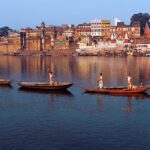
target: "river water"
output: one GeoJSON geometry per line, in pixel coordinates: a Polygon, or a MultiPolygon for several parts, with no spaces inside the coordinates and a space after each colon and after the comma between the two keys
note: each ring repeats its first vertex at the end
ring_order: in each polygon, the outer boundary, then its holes
{"type": "Polygon", "coordinates": [[[150,91],[147,91],[147,94],[141,94],[130,96],[117,96],[94,94],[86,94],[83,90],[84,87],[96,87],[99,73],[103,73],[104,86],[127,86],[127,74],[130,73],[134,84],[138,85],[142,83],[146,85],[150,85],[150,58],[146,57],[64,57],[28,57],[0,56],[0,74],[1,78],[13,79],[12,87],[4,86],[0,87],[0,150],[149,150],[150,144],[150,91]],[[20,90],[16,82],[23,81],[48,81],[48,74],[50,70],[54,71],[55,80],[60,81],[70,81],[75,82],[73,86],[69,88],[67,92],[53,92],[31,91],[20,90]]]}

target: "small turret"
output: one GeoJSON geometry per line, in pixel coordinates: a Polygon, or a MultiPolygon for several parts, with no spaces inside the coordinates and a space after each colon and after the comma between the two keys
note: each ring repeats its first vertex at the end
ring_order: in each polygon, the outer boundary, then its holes
{"type": "Polygon", "coordinates": [[[115,43],[116,41],[116,35],[113,33],[111,36],[111,43],[115,43]]]}
{"type": "Polygon", "coordinates": [[[127,33],[125,35],[125,43],[129,43],[129,39],[127,33]]]}

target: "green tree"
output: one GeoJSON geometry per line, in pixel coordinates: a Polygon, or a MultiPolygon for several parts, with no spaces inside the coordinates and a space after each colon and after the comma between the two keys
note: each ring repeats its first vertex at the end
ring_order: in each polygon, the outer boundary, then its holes
{"type": "Polygon", "coordinates": [[[150,23],[149,24],[150,14],[146,13],[137,13],[139,14],[135,14],[131,17],[131,21],[130,25],[134,24],[135,22],[139,22],[140,23],[141,31],[141,35],[145,34],[144,33],[144,29],[146,24],[146,21],[149,25],[150,23]]]}
{"type": "Polygon", "coordinates": [[[13,31],[13,30],[6,26],[2,27],[0,29],[0,37],[4,36],[7,37],[9,32],[9,31],[13,31]]]}

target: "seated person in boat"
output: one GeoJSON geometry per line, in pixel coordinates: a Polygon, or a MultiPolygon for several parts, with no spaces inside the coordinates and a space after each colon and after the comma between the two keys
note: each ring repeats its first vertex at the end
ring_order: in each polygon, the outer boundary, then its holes
{"type": "Polygon", "coordinates": [[[132,83],[131,79],[132,79],[130,75],[129,74],[127,78],[128,82],[128,89],[131,89],[132,87],[132,83]]]}
{"type": "Polygon", "coordinates": [[[53,84],[54,82],[54,78],[52,70],[49,74],[49,80],[50,84],[53,84]]]}
{"type": "Polygon", "coordinates": [[[98,81],[99,85],[99,88],[102,89],[103,87],[103,86],[102,73],[100,73],[98,81]]]}

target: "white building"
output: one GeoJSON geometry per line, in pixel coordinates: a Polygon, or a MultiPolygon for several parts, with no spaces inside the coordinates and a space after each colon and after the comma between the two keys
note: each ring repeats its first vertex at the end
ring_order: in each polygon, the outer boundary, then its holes
{"type": "Polygon", "coordinates": [[[97,36],[101,36],[102,35],[101,30],[101,20],[95,19],[96,20],[92,20],[91,23],[91,35],[92,37],[97,36]]]}
{"type": "Polygon", "coordinates": [[[114,21],[114,26],[117,26],[117,23],[122,21],[117,18],[115,18],[114,21]]]}
{"type": "Polygon", "coordinates": [[[100,20],[96,19],[92,21],[91,22],[91,35],[92,37],[101,36],[106,36],[110,29],[110,24],[111,26],[110,20],[100,20]]]}

